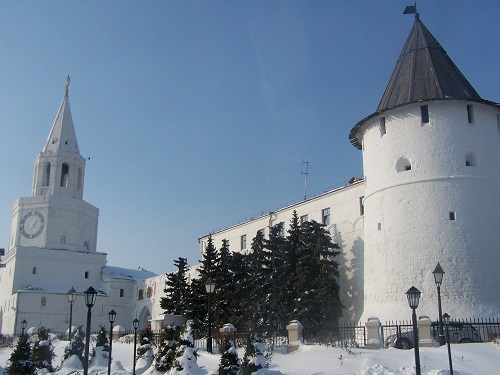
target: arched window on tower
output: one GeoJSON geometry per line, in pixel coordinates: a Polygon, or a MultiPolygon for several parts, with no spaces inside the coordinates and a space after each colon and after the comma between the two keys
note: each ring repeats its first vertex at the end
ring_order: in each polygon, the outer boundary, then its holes
{"type": "Polygon", "coordinates": [[[405,157],[401,157],[397,162],[396,164],[396,168],[397,172],[402,172],[411,170],[412,168],[411,162],[406,158],[405,157]]]}
{"type": "Polygon", "coordinates": [[[77,190],[80,191],[81,191],[82,187],[83,177],[82,168],[80,167],[78,168],[77,183],[77,190]]]}
{"type": "Polygon", "coordinates": [[[474,167],[478,165],[478,163],[476,155],[472,152],[468,152],[466,155],[465,160],[465,165],[469,167],[474,167]]]}
{"type": "Polygon", "coordinates": [[[51,163],[49,161],[45,166],[43,172],[42,186],[44,187],[49,186],[50,182],[51,163]]]}
{"type": "Polygon", "coordinates": [[[69,181],[69,166],[67,163],[63,163],[62,165],[61,174],[60,186],[63,187],[68,187],[69,181]]]}

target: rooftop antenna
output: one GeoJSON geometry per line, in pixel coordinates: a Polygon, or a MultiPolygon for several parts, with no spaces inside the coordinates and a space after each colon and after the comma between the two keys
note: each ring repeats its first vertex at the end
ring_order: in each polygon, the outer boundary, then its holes
{"type": "Polygon", "coordinates": [[[307,161],[303,161],[302,163],[303,167],[305,163],[305,172],[302,172],[302,175],[304,175],[304,200],[306,200],[307,192],[307,182],[308,170],[309,162],[307,161]]]}

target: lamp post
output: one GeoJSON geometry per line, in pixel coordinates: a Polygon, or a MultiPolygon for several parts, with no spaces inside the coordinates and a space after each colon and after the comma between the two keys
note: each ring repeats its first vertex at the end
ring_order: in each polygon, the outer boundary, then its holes
{"type": "Polygon", "coordinates": [[[452,360],[450,344],[449,336],[449,332],[448,327],[450,321],[450,317],[446,312],[443,316],[443,318],[446,328],[446,338],[448,354],[448,358],[450,371],[450,375],[453,375],[453,371],[452,360]]]}
{"type": "Polygon", "coordinates": [[[84,375],[88,375],[89,353],[90,338],[91,320],[91,310],[95,303],[97,292],[91,285],[84,293],[86,306],[88,307],[87,315],[86,338],[85,350],[84,365],[84,375]]]}
{"type": "Polygon", "coordinates": [[[133,370],[133,375],[136,375],[136,353],[137,335],[137,330],[139,325],[139,321],[137,318],[133,320],[134,336],[134,351],[133,370]]]}
{"type": "Polygon", "coordinates": [[[69,325],[69,332],[68,330],[69,337],[69,341],[71,341],[72,335],[72,311],[73,303],[75,302],[77,293],[76,294],[76,290],[72,287],[71,288],[67,293],[67,297],[68,301],[70,304],[69,325]]]}
{"type": "Polygon", "coordinates": [[[110,325],[109,351],[108,356],[108,375],[110,375],[112,358],[112,351],[113,331],[113,324],[115,321],[117,313],[113,310],[112,310],[108,313],[110,325]]]}
{"type": "Polygon", "coordinates": [[[444,345],[445,343],[445,339],[443,331],[443,320],[441,303],[441,299],[440,288],[442,283],[443,277],[445,272],[444,271],[438,261],[438,263],[433,272],[435,283],[437,287],[438,302],[439,324],[439,342],[440,346],[444,345]]]}
{"type": "Polygon", "coordinates": [[[416,375],[421,375],[420,363],[419,352],[417,324],[416,309],[419,304],[419,300],[421,293],[418,289],[412,286],[406,293],[409,305],[412,310],[413,333],[414,349],[415,361],[416,371],[416,375]]]}
{"type": "Polygon", "coordinates": [[[211,296],[213,293],[215,289],[215,284],[212,280],[211,278],[208,278],[205,284],[206,291],[208,295],[208,328],[207,347],[207,351],[208,353],[212,353],[212,328],[211,323],[212,325],[211,318],[211,296]]]}
{"type": "Polygon", "coordinates": [[[21,320],[21,327],[22,331],[21,335],[24,336],[26,325],[27,327],[27,322],[24,318],[22,322],[21,320]]]}

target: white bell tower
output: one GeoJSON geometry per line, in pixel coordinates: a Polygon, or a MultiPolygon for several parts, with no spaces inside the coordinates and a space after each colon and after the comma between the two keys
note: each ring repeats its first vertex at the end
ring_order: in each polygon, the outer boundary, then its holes
{"type": "Polygon", "coordinates": [[[66,91],[45,144],[35,161],[33,180],[32,196],[18,199],[14,205],[12,215],[11,233],[9,247],[22,246],[79,251],[96,251],[97,241],[98,209],[83,200],[83,196],[85,169],[85,160],[80,154],[70,109],[68,92],[70,79],[68,75],[66,82],[66,91]]]}

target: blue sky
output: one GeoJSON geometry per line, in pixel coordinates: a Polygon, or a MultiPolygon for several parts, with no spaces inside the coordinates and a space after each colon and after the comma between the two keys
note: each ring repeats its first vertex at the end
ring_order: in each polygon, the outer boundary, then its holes
{"type": "MultiPolygon", "coordinates": [[[[413,3],[402,1],[113,1],[3,1],[0,14],[0,45],[2,49],[0,76],[0,170],[3,182],[0,195],[0,247],[7,248],[12,204],[20,196],[30,196],[34,159],[43,146],[63,96],[66,75],[71,74],[70,102],[81,153],[87,161],[84,199],[100,209],[98,251],[107,252],[109,265],[133,268],[142,267],[158,273],[173,271],[173,260],[183,255],[191,265],[201,259],[198,238],[219,228],[301,199],[304,193],[303,161],[309,161],[308,197],[344,183],[353,176],[363,177],[361,153],[349,144],[348,132],[357,122],[375,111],[413,23],[413,16],[401,14],[405,6],[413,3]]],[[[500,101],[499,1],[495,0],[443,0],[438,2],[428,0],[417,3],[422,20],[484,100],[500,101]]]]}

